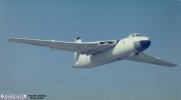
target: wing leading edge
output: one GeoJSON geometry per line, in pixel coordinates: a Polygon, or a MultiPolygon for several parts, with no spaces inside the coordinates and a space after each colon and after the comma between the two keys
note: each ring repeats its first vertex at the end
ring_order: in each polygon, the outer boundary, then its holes
{"type": "Polygon", "coordinates": [[[114,46],[115,46],[116,42],[116,40],[109,40],[108,42],[106,41],[90,42],[84,42],[80,43],[74,42],[68,42],[62,41],[48,40],[32,39],[20,38],[16,38],[12,37],[8,39],[8,41],[13,42],[25,44],[35,45],[40,46],[47,47],[51,49],[60,50],[75,52],[77,52],[87,54],[93,54],[101,52],[114,46]]]}
{"type": "Polygon", "coordinates": [[[140,62],[152,64],[160,65],[169,67],[173,67],[177,66],[177,65],[170,62],[165,61],[160,59],[161,58],[155,57],[153,57],[143,53],[141,53],[138,55],[132,56],[126,59],[128,60],[140,62]]]}

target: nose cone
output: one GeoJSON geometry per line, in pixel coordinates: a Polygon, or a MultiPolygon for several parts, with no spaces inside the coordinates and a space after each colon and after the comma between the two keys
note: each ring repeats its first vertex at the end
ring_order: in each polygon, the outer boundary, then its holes
{"type": "Polygon", "coordinates": [[[141,39],[140,44],[143,49],[146,49],[150,46],[151,42],[150,40],[142,40],[141,39]]]}
{"type": "Polygon", "coordinates": [[[151,44],[151,41],[149,40],[142,40],[134,42],[134,48],[137,50],[135,51],[141,52],[148,48],[151,44]]]}

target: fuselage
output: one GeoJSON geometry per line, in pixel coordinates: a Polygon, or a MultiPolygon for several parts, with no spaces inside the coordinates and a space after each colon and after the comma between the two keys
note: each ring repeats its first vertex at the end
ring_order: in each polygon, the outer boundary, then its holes
{"type": "Polygon", "coordinates": [[[137,34],[133,34],[135,35],[130,35],[129,37],[119,40],[118,41],[116,45],[112,48],[110,48],[106,50],[96,54],[91,55],[81,54],[77,61],[75,62],[74,67],[78,68],[78,67],[82,68],[83,67],[94,67],[110,63],[116,61],[120,60],[125,59],[130,56],[139,54],[141,52],[145,50],[150,46],[151,42],[149,38],[150,37],[141,36],[137,34]]]}

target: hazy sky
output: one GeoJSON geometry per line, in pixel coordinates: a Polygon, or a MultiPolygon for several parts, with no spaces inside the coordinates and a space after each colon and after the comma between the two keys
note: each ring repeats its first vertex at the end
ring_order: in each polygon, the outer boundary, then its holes
{"type": "Polygon", "coordinates": [[[173,62],[177,64],[181,64],[181,0],[109,0],[44,0],[0,0],[0,80],[0,93],[29,94],[42,94],[47,95],[46,100],[121,100],[181,100],[181,66],[172,68],[128,61],[121,61],[94,68],[84,69],[78,69],[72,68],[73,60],[73,53],[62,51],[52,51],[42,47],[27,45],[23,45],[7,42],[8,37],[18,37],[44,39],[67,41],[73,41],[75,37],[79,36],[83,37],[83,41],[91,41],[113,39],[121,39],[126,37],[130,34],[136,32],[151,37],[152,43],[148,50],[145,51],[146,53],[154,56],[158,56],[163,59],[173,62]]]}

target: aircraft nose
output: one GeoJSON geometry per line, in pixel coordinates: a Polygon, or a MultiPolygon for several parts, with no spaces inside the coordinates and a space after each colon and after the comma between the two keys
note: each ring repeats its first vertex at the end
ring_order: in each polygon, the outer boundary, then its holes
{"type": "Polygon", "coordinates": [[[134,48],[137,50],[135,51],[141,52],[148,48],[151,44],[151,42],[148,38],[148,40],[142,40],[134,42],[134,48]]]}
{"type": "Polygon", "coordinates": [[[150,46],[151,42],[150,40],[141,40],[140,43],[141,47],[144,49],[148,48],[150,46]]]}

